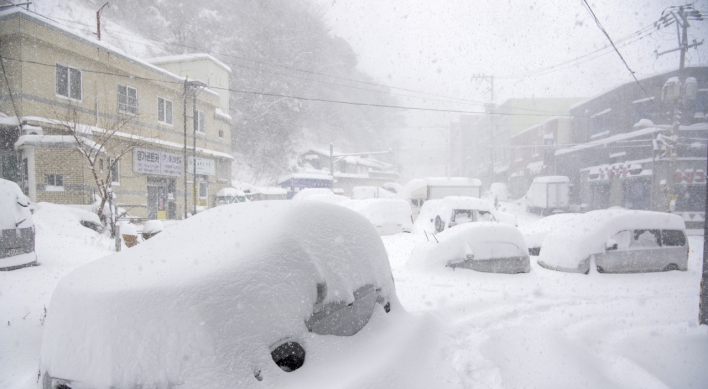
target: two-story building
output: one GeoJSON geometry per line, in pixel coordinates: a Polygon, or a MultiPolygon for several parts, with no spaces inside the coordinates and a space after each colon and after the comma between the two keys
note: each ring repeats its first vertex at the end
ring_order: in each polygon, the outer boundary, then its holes
{"type": "Polygon", "coordinates": [[[186,208],[189,212],[214,206],[216,192],[229,185],[231,178],[231,119],[228,114],[228,80],[230,69],[215,59],[206,55],[148,61],[133,57],[99,41],[83,38],[50,20],[19,9],[0,13],[0,54],[4,61],[4,74],[0,81],[0,138],[1,176],[19,183],[31,200],[68,204],[90,204],[94,202],[97,189],[94,173],[101,177],[112,167],[111,181],[116,203],[134,216],[152,219],[180,218],[186,208]],[[101,148],[100,156],[92,168],[81,151],[85,148],[101,148]],[[199,80],[206,84],[198,94],[188,81],[199,80]],[[189,74],[180,74],[179,66],[183,61],[189,74]]]}

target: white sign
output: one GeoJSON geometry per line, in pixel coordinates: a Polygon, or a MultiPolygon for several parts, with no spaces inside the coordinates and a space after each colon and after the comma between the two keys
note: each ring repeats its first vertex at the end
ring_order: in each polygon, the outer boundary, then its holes
{"type": "MultiPolygon", "coordinates": [[[[215,160],[211,159],[201,158],[196,158],[197,162],[196,170],[196,174],[201,175],[206,175],[215,176],[215,160]]],[[[188,159],[188,173],[191,174],[193,173],[194,165],[193,161],[194,161],[193,157],[189,156],[188,159]]]]}
{"type": "Polygon", "coordinates": [[[183,158],[181,155],[136,148],[133,154],[133,171],[137,173],[173,176],[180,176],[183,172],[183,158]]]}

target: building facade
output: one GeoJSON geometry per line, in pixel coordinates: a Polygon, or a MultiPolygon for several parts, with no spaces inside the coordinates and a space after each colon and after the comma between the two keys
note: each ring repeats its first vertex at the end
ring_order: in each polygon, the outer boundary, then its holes
{"type": "Polygon", "coordinates": [[[708,85],[708,67],[697,67],[685,69],[684,83],[694,89],[691,97],[686,97],[679,112],[670,96],[679,72],[675,71],[628,83],[571,107],[571,146],[555,151],[556,174],[569,176],[575,189],[571,192],[571,202],[584,205],[589,209],[600,209],[612,206],[674,212],[683,216],[689,227],[702,227],[705,201],[706,144],[708,140],[708,124],[706,120],[708,85]]]}
{"type": "MultiPolygon", "coordinates": [[[[92,204],[96,199],[97,185],[94,173],[103,178],[110,168],[115,202],[134,216],[151,219],[180,218],[186,208],[190,212],[214,206],[216,191],[231,185],[231,121],[221,95],[207,86],[197,95],[181,76],[143,60],[132,57],[99,42],[83,38],[50,21],[18,9],[0,14],[0,54],[5,60],[5,74],[0,83],[0,143],[3,177],[18,182],[31,200],[68,204],[92,204]],[[92,167],[82,151],[97,147],[102,150],[92,167]]],[[[228,68],[220,76],[228,79],[228,68]]]]}

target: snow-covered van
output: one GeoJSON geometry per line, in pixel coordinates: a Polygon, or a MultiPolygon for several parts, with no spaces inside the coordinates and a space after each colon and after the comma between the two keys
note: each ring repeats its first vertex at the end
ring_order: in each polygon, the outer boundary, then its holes
{"type": "Polygon", "coordinates": [[[369,198],[371,199],[350,200],[339,204],[351,209],[359,213],[368,219],[375,227],[377,231],[381,236],[397,234],[403,232],[412,233],[413,222],[412,221],[411,208],[408,202],[400,199],[380,198],[369,198]]]}
{"type": "Polygon", "coordinates": [[[450,196],[443,199],[435,199],[427,201],[423,206],[415,223],[419,230],[425,231],[429,233],[438,233],[450,228],[461,224],[473,222],[488,221],[500,222],[516,226],[516,219],[513,215],[497,211],[489,201],[477,198],[457,196],[450,196]]]}
{"type": "Polygon", "coordinates": [[[30,201],[23,193],[17,184],[11,181],[0,179],[0,270],[12,270],[37,264],[35,249],[35,232],[33,219],[29,207],[30,201]]]}
{"type": "Polygon", "coordinates": [[[546,176],[534,178],[530,188],[526,195],[526,203],[527,211],[544,214],[549,214],[555,212],[563,212],[567,211],[569,204],[569,178],[565,176],[546,176]]]}
{"type": "Polygon", "coordinates": [[[673,214],[659,212],[619,209],[589,211],[563,223],[562,228],[554,229],[544,238],[538,260],[540,266],[553,270],[588,274],[593,266],[601,273],[618,273],[687,270],[689,250],[684,221],[681,217],[673,214]]]}
{"type": "MultiPolygon", "coordinates": [[[[217,208],[194,216],[151,238],[148,242],[77,268],[58,283],[48,306],[41,351],[39,386],[44,389],[71,388],[218,388],[309,387],[342,387],[343,381],[371,387],[364,371],[394,374],[386,365],[410,357],[404,344],[414,343],[425,334],[415,330],[400,334],[404,312],[397,297],[387,254],[379,235],[364,217],[344,207],[315,201],[261,201],[217,208]],[[383,346],[388,357],[377,355],[376,363],[363,364],[383,346]],[[353,336],[363,329],[371,327],[361,336],[353,336]]],[[[395,382],[407,380],[398,374],[395,382]]],[[[426,360],[425,354],[412,359],[426,360]]]]}

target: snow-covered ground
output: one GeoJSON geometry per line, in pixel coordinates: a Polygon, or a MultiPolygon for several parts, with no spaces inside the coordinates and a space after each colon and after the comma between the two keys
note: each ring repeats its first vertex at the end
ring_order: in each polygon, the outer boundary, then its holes
{"type": "MultiPolygon", "coordinates": [[[[407,310],[448,324],[434,327],[446,332],[435,338],[438,344],[428,346],[437,353],[443,350],[440,360],[450,361],[452,368],[444,370],[452,386],[494,388],[566,388],[571,387],[612,388],[705,388],[708,380],[708,327],[697,325],[699,287],[702,253],[702,236],[689,236],[690,257],[687,272],[615,275],[592,272],[588,275],[561,273],[540,268],[532,257],[530,273],[512,275],[479,273],[463,269],[453,270],[445,268],[426,273],[405,265],[411,250],[426,235],[398,234],[383,237],[391,264],[400,301],[407,310]]],[[[0,273],[0,387],[22,389],[36,387],[38,360],[43,326],[40,319],[58,281],[74,268],[110,253],[111,242],[79,224],[60,206],[40,204],[35,214],[38,258],[41,266],[0,273]]],[[[501,209],[516,215],[520,225],[531,223],[540,217],[524,213],[520,205],[502,202],[501,209]]]]}

